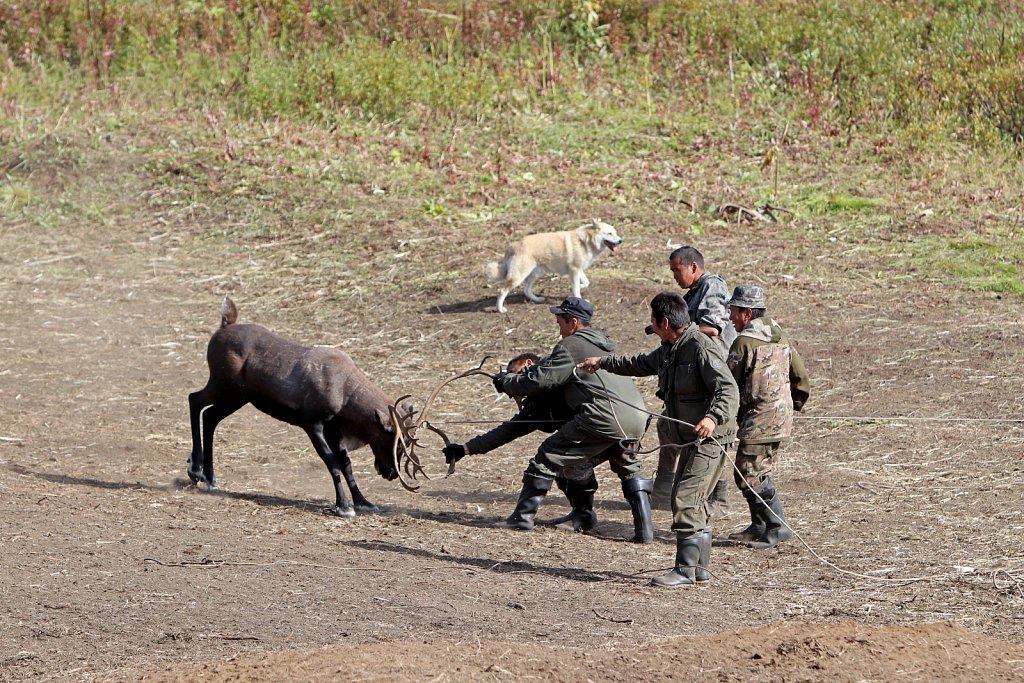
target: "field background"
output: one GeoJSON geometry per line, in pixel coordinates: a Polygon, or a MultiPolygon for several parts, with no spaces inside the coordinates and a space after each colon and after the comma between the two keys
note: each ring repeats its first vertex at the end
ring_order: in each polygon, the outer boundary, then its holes
{"type": "MultiPolygon", "coordinates": [[[[894,680],[1014,680],[1024,675],[1024,440],[1022,387],[1024,4],[1017,2],[553,2],[148,2],[43,0],[0,3],[0,568],[0,680],[894,680]],[[190,445],[186,396],[206,382],[204,351],[225,293],[236,299],[241,317],[301,341],[344,348],[390,397],[410,393],[420,405],[437,383],[481,361],[550,348],[558,335],[548,310],[510,295],[507,316],[491,311],[496,293],[480,272],[520,235],[579,226],[593,216],[615,224],[626,244],[589,271],[597,319],[629,353],[648,349],[646,300],[674,284],[665,264],[671,246],[692,242],[728,281],[764,284],[771,312],[793,335],[812,375],[812,396],[776,478],[789,519],[802,538],[759,554],[720,540],[712,557],[713,583],[699,590],[654,590],[647,581],[671,565],[675,548],[667,513],[656,512],[657,542],[643,547],[623,542],[632,524],[615,478],[601,470],[596,534],[512,533],[490,527],[511,510],[536,437],[464,462],[448,480],[436,441],[423,453],[430,479],[416,495],[375,476],[368,451],[355,453],[356,477],[383,514],[336,519],[328,474],[300,431],[245,408],[217,430],[218,493],[191,488],[183,473],[190,445]]],[[[439,395],[435,415],[461,441],[513,412],[482,379],[454,382],[439,395]]],[[[719,539],[746,521],[735,490],[732,513],[714,524],[719,539]]],[[[549,277],[537,288],[554,303],[566,295],[566,280],[549,277]]],[[[564,498],[551,495],[540,517],[564,514],[564,498]]],[[[658,409],[651,380],[639,381],[650,409],[658,409]]]]}

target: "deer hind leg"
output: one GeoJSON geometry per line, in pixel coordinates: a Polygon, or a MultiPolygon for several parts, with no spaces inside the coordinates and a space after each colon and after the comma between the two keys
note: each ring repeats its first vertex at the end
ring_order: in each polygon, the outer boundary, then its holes
{"type": "Polygon", "coordinates": [[[334,486],[336,498],[334,511],[339,517],[350,518],[355,517],[356,513],[348,499],[342,487],[342,476],[351,476],[351,462],[345,449],[340,449],[337,453],[329,446],[324,433],[324,425],[320,422],[305,428],[314,448],[328,469],[334,486]],[[348,475],[343,474],[348,468],[348,475]]]}
{"type": "MultiPolygon", "coordinates": [[[[201,465],[198,469],[196,465],[199,460],[194,450],[189,462],[188,474],[193,483],[204,481],[210,489],[216,489],[217,485],[213,465],[213,445],[215,429],[221,421],[244,406],[248,401],[237,401],[213,403],[204,409],[200,408],[202,415],[202,450],[201,465]]],[[[190,410],[192,406],[192,396],[190,396],[190,410]]],[[[194,437],[195,439],[195,423],[193,423],[194,437]]],[[[202,403],[198,399],[197,404],[202,403]]]]}
{"type": "Polygon", "coordinates": [[[200,481],[206,481],[203,472],[203,466],[204,458],[201,437],[201,417],[203,410],[211,404],[206,398],[207,390],[203,389],[189,394],[188,399],[191,431],[192,449],[188,459],[187,474],[192,483],[196,484],[200,481]]]}

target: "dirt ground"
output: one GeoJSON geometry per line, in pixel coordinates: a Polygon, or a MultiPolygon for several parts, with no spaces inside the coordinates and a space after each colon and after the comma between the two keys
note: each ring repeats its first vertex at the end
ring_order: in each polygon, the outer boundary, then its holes
{"type": "MultiPolygon", "coordinates": [[[[487,310],[495,294],[477,274],[485,261],[499,256],[507,235],[573,225],[580,216],[505,222],[465,235],[446,222],[348,221],[284,239],[208,240],[212,218],[185,213],[129,153],[85,147],[72,165],[20,164],[15,171],[55,196],[108,191],[105,220],[41,224],[7,215],[0,227],[0,548],[0,679],[13,681],[488,680],[954,681],[1024,679],[1024,428],[1021,424],[1022,300],[960,290],[954,282],[928,282],[855,243],[795,235],[783,227],[726,226],[698,239],[713,271],[768,287],[771,313],[792,333],[813,377],[813,395],[775,479],[798,539],[765,553],[716,542],[709,586],[690,590],[653,589],[648,579],[672,566],[674,546],[667,512],[656,512],[657,542],[646,547],[624,542],[632,523],[615,478],[601,469],[596,534],[578,535],[547,529],[521,534],[491,527],[512,510],[523,468],[540,439],[529,437],[489,455],[467,458],[447,480],[436,440],[423,455],[430,478],[415,495],[374,475],[368,448],[355,453],[356,477],[382,514],[335,518],[329,476],[300,431],[247,408],[222,423],[217,435],[218,493],[191,487],[183,474],[190,445],[186,396],[206,382],[204,351],[225,292],[236,300],[242,321],[261,323],[299,341],[340,346],[392,397],[410,393],[420,403],[439,382],[492,354],[504,360],[521,349],[544,350],[557,339],[551,314],[513,294],[508,317],[487,310]],[[354,244],[364,260],[325,275],[306,264],[325,253],[351,251],[354,244]],[[437,272],[432,287],[402,285],[408,273],[437,272]]],[[[668,244],[679,239],[679,219],[640,206],[608,212],[627,240],[620,254],[600,260],[589,278],[599,320],[629,353],[647,349],[645,297],[675,286],[663,264],[668,244]]],[[[495,400],[488,381],[473,377],[448,386],[437,399],[437,420],[461,441],[514,411],[510,399],[495,400]]],[[[742,500],[733,490],[731,514],[714,522],[719,539],[746,522],[742,500]]],[[[551,494],[539,517],[564,515],[564,497],[551,494]]],[[[558,301],[565,280],[545,280],[538,289],[558,301]]],[[[658,409],[652,380],[639,380],[650,409],[658,409]]],[[[909,248],[894,234],[891,252],[909,248]]]]}

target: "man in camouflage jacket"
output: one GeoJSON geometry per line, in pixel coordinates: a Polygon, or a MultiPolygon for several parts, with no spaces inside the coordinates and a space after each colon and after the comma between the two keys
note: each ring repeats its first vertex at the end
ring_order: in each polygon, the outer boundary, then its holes
{"type": "Polygon", "coordinates": [[[574,416],[543,442],[524,473],[523,486],[515,509],[502,526],[531,531],[538,508],[557,477],[564,475],[573,480],[605,460],[620,479],[624,495],[630,504],[634,521],[634,541],[644,543],[653,542],[653,527],[649,497],[652,482],[642,477],[640,460],[636,448],[644,432],[647,417],[642,397],[632,380],[603,373],[599,376],[579,375],[575,372],[577,363],[589,356],[610,354],[616,346],[605,331],[592,328],[593,308],[589,302],[578,297],[570,297],[550,310],[556,317],[561,339],[539,363],[518,374],[501,373],[493,379],[496,390],[511,396],[534,396],[561,389],[568,407],[573,410],[574,416]]]}
{"type": "Polygon", "coordinates": [[[735,481],[748,503],[752,522],[746,529],[732,534],[728,537],[759,549],[774,547],[793,536],[783,517],[781,503],[770,476],[778,449],[791,436],[794,411],[800,411],[809,396],[810,380],[803,361],[778,323],[764,316],[766,310],[764,289],[751,285],[736,286],[730,301],[730,317],[738,334],[732,345],[727,361],[740,390],[735,481]]]}
{"type": "MultiPolygon", "coordinates": [[[[690,319],[701,331],[719,344],[724,354],[728,353],[736,332],[729,318],[728,300],[730,293],[723,276],[705,271],[704,257],[699,250],[691,246],[683,246],[673,250],[668,259],[669,267],[677,284],[686,291],[684,296],[690,319]]],[[[658,469],[655,478],[653,498],[655,506],[667,509],[680,450],[672,445],[671,422],[661,419],[658,423],[660,444],[658,469]]],[[[711,495],[710,502],[712,516],[724,515],[728,509],[728,473],[723,471],[723,477],[716,485],[711,495]]]]}
{"type": "Polygon", "coordinates": [[[736,432],[735,416],[739,403],[738,390],[721,347],[689,320],[686,304],[682,296],[672,292],[662,292],[651,300],[651,329],[663,341],[655,351],[631,356],[614,355],[587,359],[578,367],[589,372],[604,370],[616,374],[639,376],[657,375],[659,384],[658,396],[666,403],[662,421],[670,424],[669,435],[670,443],[682,451],[673,486],[672,508],[673,514],[672,528],[678,537],[675,568],[664,576],[653,579],[654,585],[670,587],[704,583],[710,579],[708,568],[712,546],[712,530],[710,522],[709,496],[721,477],[726,460],[725,449],[732,441],[736,432]]]}

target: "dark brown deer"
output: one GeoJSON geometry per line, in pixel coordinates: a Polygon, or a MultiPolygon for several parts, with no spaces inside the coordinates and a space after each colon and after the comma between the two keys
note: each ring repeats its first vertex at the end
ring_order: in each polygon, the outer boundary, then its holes
{"type": "Polygon", "coordinates": [[[336,494],[335,514],[352,518],[357,512],[376,512],[380,509],[365,498],[357,486],[348,452],[368,443],[375,456],[375,470],[388,481],[398,477],[405,488],[414,490],[401,474],[400,459],[411,460],[416,470],[421,470],[409,443],[397,436],[405,433],[413,413],[411,402],[393,407],[382,391],[371,382],[346,353],[330,347],[304,347],[258,325],[237,324],[237,308],[227,295],[221,307],[221,325],[208,344],[207,354],[210,376],[205,388],[188,395],[193,445],[186,472],[193,483],[204,482],[212,489],[217,487],[213,465],[213,439],[216,426],[225,418],[249,403],[268,415],[303,429],[331,474],[336,494]],[[342,488],[343,476],[355,505],[350,504],[342,488]]]}

